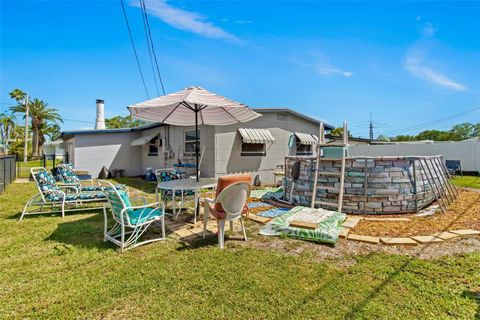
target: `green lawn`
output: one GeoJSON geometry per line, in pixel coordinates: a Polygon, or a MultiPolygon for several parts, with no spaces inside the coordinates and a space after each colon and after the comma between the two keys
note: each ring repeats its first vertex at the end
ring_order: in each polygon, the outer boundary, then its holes
{"type": "Polygon", "coordinates": [[[458,186],[463,187],[480,189],[480,176],[456,176],[454,179],[454,183],[458,186]]]}
{"type": "MultiPolygon", "coordinates": [[[[173,239],[141,247],[120,255],[111,244],[102,242],[103,218],[100,212],[69,214],[63,219],[56,215],[28,217],[21,223],[17,221],[22,205],[34,192],[34,184],[13,183],[0,198],[0,308],[0,318],[74,318],[235,319],[479,319],[480,252],[433,260],[422,260],[408,256],[371,253],[320,261],[308,250],[298,255],[240,245],[237,241],[228,240],[224,251],[217,248],[215,238],[191,246],[182,244],[173,239]]],[[[124,180],[142,187],[140,182],[124,180]]]]}

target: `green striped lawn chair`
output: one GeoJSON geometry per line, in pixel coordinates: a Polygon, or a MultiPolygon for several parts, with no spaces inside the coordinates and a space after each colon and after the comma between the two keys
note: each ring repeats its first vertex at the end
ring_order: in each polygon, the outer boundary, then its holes
{"type": "Polygon", "coordinates": [[[105,193],[109,203],[111,211],[111,216],[114,221],[114,225],[109,230],[108,221],[108,207],[104,205],[104,217],[105,221],[104,232],[104,241],[110,241],[119,246],[122,252],[129,249],[148,243],[161,240],[165,240],[165,227],[164,218],[165,208],[164,204],[158,202],[149,204],[143,199],[144,206],[132,206],[128,193],[124,190],[116,190],[109,181],[98,180],[99,184],[106,187],[105,193]],[[157,237],[142,241],[139,240],[149,226],[155,221],[161,221],[162,233],[161,237],[157,237]]]}

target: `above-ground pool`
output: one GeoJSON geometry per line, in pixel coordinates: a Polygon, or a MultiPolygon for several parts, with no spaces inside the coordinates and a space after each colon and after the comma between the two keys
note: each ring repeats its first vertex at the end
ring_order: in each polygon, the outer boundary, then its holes
{"type": "MultiPolygon", "coordinates": [[[[346,159],[343,206],[342,212],[360,214],[389,214],[412,213],[417,212],[431,203],[436,199],[433,190],[442,187],[445,180],[441,173],[443,160],[441,156],[426,157],[416,156],[409,157],[350,157],[346,159]]],[[[290,200],[293,181],[294,183],[292,199],[295,204],[310,206],[313,187],[314,174],[316,165],[316,157],[285,157],[285,199],[290,200]],[[295,162],[300,162],[300,173],[298,179],[292,180],[291,170],[295,162]]],[[[336,202],[338,191],[318,188],[316,200],[326,202],[336,202]]],[[[318,176],[318,186],[339,188],[340,184],[340,176],[318,176]]],[[[328,172],[340,172],[341,162],[328,159],[321,161],[319,171],[328,172]]]]}

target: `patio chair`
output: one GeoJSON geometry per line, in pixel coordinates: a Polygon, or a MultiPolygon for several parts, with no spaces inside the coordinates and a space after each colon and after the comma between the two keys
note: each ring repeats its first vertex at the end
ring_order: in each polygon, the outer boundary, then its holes
{"type": "Polygon", "coordinates": [[[240,221],[245,241],[247,241],[246,233],[242,217],[242,214],[246,214],[248,210],[246,203],[251,191],[251,177],[248,175],[233,175],[221,177],[218,182],[215,199],[203,198],[204,204],[204,227],[203,236],[205,237],[208,220],[210,214],[216,218],[218,223],[218,241],[219,247],[223,249],[224,247],[225,221],[230,221],[230,228],[233,232],[233,223],[236,219],[240,221]]]}
{"type": "MultiPolygon", "coordinates": [[[[178,180],[182,179],[180,173],[176,169],[172,168],[167,168],[165,169],[159,169],[155,170],[155,175],[157,179],[157,182],[164,182],[174,180],[178,180]]],[[[159,197],[158,191],[158,187],[156,190],[156,195],[157,203],[161,199],[167,205],[169,200],[174,201],[174,197],[171,190],[162,190],[159,197]]],[[[175,192],[175,197],[181,197],[181,202],[184,203],[184,197],[193,197],[196,191],[192,190],[184,190],[182,193],[180,190],[175,192]]]]}
{"type": "MultiPolygon", "coordinates": [[[[95,180],[91,179],[80,180],[74,169],[72,165],[67,163],[68,164],[60,164],[56,167],[58,175],[57,176],[63,185],[76,187],[80,191],[101,191],[106,188],[110,188],[107,186],[101,187],[95,180]]],[[[115,187],[117,189],[127,189],[126,185],[120,184],[116,184],[115,187]]]]}
{"type": "Polygon", "coordinates": [[[463,172],[461,166],[461,161],[459,160],[445,160],[445,164],[450,174],[450,175],[455,176],[459,171],[462,176],[463,176],[463,172]]]}
{"type": "Polygon", "coordinates": [[[104,241],[109,241],[119,246],[122,252],[141,245],[161,240],[165,240],[165,224],[164,220],[165,212],[165,205],[158,202],[147,204],[143,197],[143,206],[132,206],[131,201],[135,198],[130,198],[128,194],[125,190],[117,190],[110,182],[99,180],[100,185],[107,186],[105,193],[111,208],[111,215],[115,223],[109,230],[108,227],[108,206],[104,204],[104,241]],[[161,237],[157,237],[139,242],[140,237],[143,235],[150,225],[157,221],[161,222],[162,233],[161,237]],[[126,231],[127,228],[131,231],[126,231]]]}
{"type": "Polygon", "coordinates": [[[19,220],[22,221],[25,215],[58,212],[60,211],[63,218],[65,215],[65,211],[71,211],[92,210],[92,207],[88,208],[78,208],[86,203],[104,202],[106,201],[106,197],[103,191],[93,191],[89,192],[80,190],[77,186],[71,185],[58,185],[55,180],[52,174],[43,167],[35,167],[31,169],[31,174],[36,184],[38,191],[39,192],[30,198],[25,205],[19,220]],[[43,211],[44,206],[49,206],[53,208],[60,208],[60,210],[43,211]],[[40,207],[40,211],[27,211],[31,207],[40,207]],[[66,209],[67,204],[76,207],[71,209],[66,209]]]}

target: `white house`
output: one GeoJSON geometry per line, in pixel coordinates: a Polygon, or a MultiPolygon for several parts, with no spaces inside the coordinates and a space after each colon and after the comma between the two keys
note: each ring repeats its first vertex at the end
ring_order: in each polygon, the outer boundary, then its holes
{"type": "MultiPolygon", "coordinates": [[[[236,173],[249,173],[253,176],[258,175],[262,182],[273,183],[273,172],[278,170],[278,166],[283,165],[285,155],[307,154],[311,153],[319,128],[319,120],[286,108],[257,108],[253,109],[263,116],[249,122],[225,126],[209,126],[203,125],[199,127],[200,151],[204,150],[200,168],[202,176],[210,177],[236,173]]],[[[136,176],[144,174],[147,168],[167,168],[178,162],[178,159],[194,163],[195,132],[194,127],[167,125],[156,123],[134,128],[68,131],[61,133],[69,159],[76,169],[88,171],[95,178],[104,165],[110,170],[123,169],[126,176],[136,176]]],[[[325,125],[325,130],[332,130],[333,126],[325,125]]]]}

